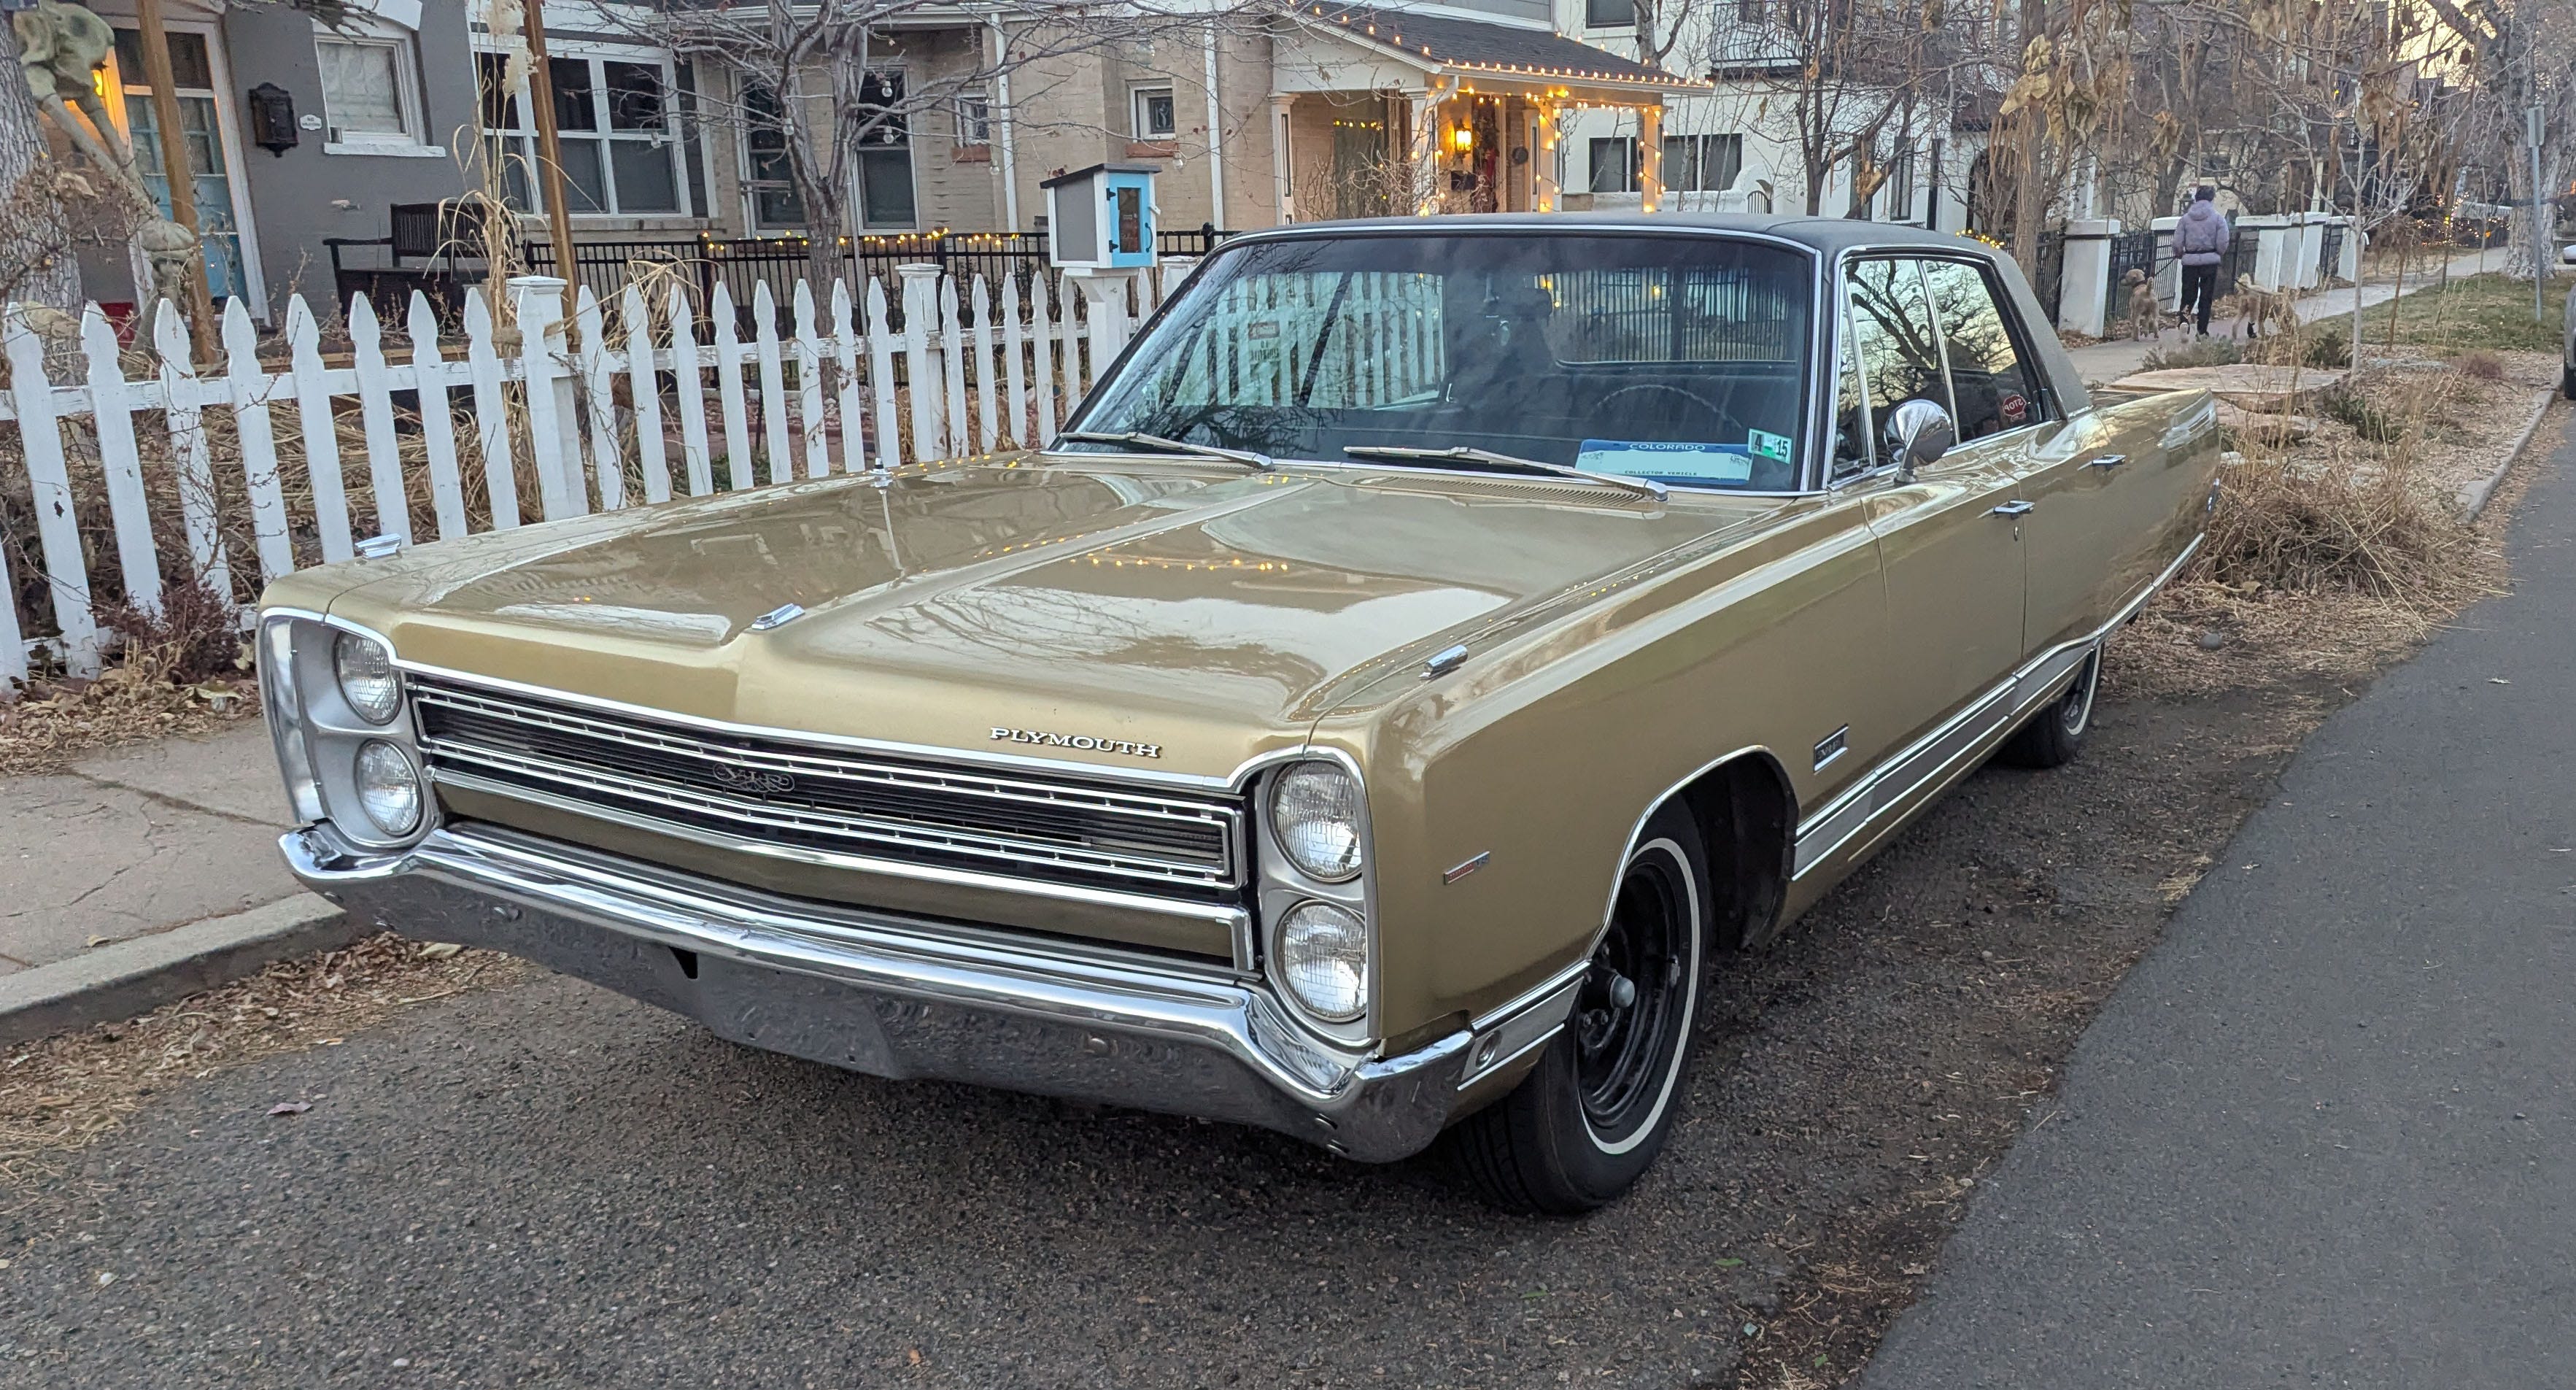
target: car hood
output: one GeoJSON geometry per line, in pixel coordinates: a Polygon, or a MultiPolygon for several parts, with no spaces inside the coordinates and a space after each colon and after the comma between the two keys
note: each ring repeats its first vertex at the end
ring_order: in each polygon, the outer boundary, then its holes
{"type": "Polygon", "coordinates": [[[1776,501],[1684,495],[1663,503],[1590,484],[1389,470],[1242,471],[1229,464],[1010,458],[849,476],[634,510],[421,548],[391,561],[357,562],[329,611],[385,633],[406,662],[708,719],[921,746],[1030,753],[1127,769],[1222,777],[1261,752],[1294,744],[1335,703],[1471,633],[1578,600],[1590,582],[1717,531],[1755,524],[1776,501]],[[771,627],[755,622],[791,604],[803,613],[771,627]]]}

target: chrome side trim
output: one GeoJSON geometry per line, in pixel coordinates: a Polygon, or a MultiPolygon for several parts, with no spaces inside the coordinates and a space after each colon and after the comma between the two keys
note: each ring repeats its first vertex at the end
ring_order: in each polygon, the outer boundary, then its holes
{"type": "Polygon", "coordinates": [[[1234,939],[1238,968],[1250,968],[1250,918],[1242,908],[1186,900],[794,846],[727,834],[654,817],[632,814],[593,801],[560,796],[516,784],[493,781],[451,768],[440,768],[431,775],[439,785],[509,799],[697,843],[728,852],[854,872],[1084,904],[1092,906],[1222,925],[1234,939]]]}
{"type": "Polygon", "coordinates": [[[2129,620],[2196,555],[2206,536],[2196,536],[2166,569],[2127,602],[2109,620],[2088,634],[2060,643],[2027,662],[1934,730],[1889,758],[1810,819],[1797,835],[1792,879],[1800,878],[1886,815],[1908,808],[1918,790],[1955,775],[2000,727],[2009,724],[2056,693],[2056,686],[2073,674],[2092,649],[2129,620]]]}

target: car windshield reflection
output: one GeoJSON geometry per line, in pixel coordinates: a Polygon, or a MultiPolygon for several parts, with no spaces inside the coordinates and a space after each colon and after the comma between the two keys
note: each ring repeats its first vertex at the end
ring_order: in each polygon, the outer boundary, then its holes
{"type": "Polygon", "coordinates": [[[1778,492],[1796,487],[1805,409],[1813,270],[1806,254],[1767,243],[1713,236],[1441,233],[1257,241],[1218,254],[1066,431],[1070,450],[1116,450],[1119,435],[1292,459],[1440,468],[1496,459],[1675,486],[1778,492]]]}

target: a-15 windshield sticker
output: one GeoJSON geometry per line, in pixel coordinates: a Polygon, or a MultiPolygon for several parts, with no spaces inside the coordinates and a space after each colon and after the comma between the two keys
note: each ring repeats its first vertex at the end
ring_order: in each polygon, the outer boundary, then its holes
{"type": "Polygon", "coordinates": [[[1585,439],[1574,463],[1581,470],[1722,484],[1742,485],[1750,481],[1754,458],[1750,446],[1694,442],[1621,441],[1585,439]]]}
{"type": "Polygon", "coordinates": [[[1751,452],[1776,460],[1786,462],[1792,460],[1793,444],[1790,437],[1757,429],[1748,429],[1748,446],[1751,452]]]}

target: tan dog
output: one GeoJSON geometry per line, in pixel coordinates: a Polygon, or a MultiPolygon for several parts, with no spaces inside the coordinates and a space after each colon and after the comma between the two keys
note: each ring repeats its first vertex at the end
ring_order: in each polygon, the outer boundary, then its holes
{"type": "Polygon", "coordinates": [[[2286,292],[2263,290],[2248,284],[2219,299],[2214,306],[2214,317],[2223,317],[2234,321],[2230,336],[2240,327],[2249,340],[2284,331],[2291,327],[2291,298],[2286,292]]]}
{"type": "Polygon", "coordinates": [[[2133,340],[2150,339],[2160,334],[2163,309],[2150,277],[2143,269],[2133,267],[2123,276],[2128,295],[2127,310],[2133,340]]]}

